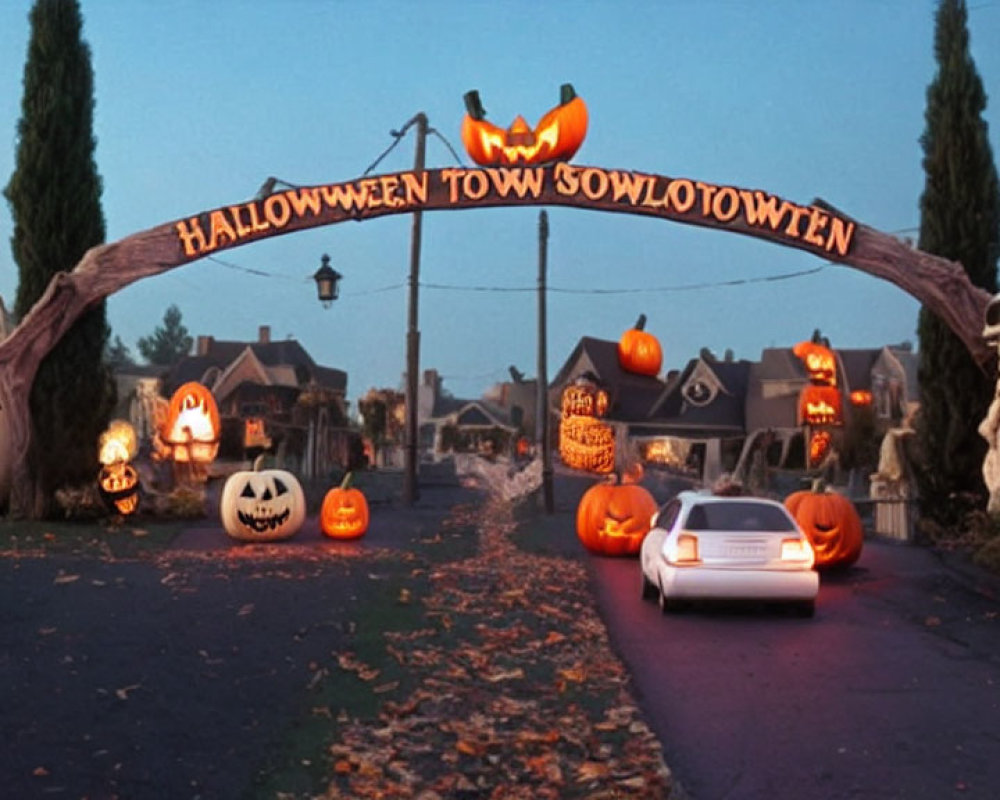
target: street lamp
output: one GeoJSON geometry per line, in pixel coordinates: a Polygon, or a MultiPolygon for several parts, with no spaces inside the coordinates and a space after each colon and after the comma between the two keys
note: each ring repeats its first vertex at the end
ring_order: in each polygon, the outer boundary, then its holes
{"type": "Polygon", "coordinates": [[[313,276],[317,286],[318,297],[325,308],[329,307],[333,301],[337,299],[339,292],[339,281],[343,276],[330,266],[330,257],[324,253],[321,259],[321,266],[313,276]]]}

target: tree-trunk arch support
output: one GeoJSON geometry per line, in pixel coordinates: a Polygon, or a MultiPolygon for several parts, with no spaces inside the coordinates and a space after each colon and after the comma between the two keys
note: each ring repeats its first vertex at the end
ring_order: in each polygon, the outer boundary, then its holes
{"type": "Polygon", "coordinates": [[[422,211],[509,206],[564,206],[657,218],[748,235],[803,250],[894,283],[940,317],[954,331],[985,371],[991,368],[996,352],[980,336],[990,293],[972,284],[961,265],[916,249],[894,237],[870,228],[817,199],[805,206],[762,191],[655,174],[558,162],[544,166],[481,168],[449,167],[362,177],[351,181],[307,187],[291,187],[167,223],[89,250],[72,271],[58,274],[11,335],[0,344],[0,434],[3,461],[10,470],[10,510],[29,509],[26,457],[30,443],[29,390],[40,362],[86,308],[132,283],[213,254],[278,235],[333,224],[422,211]]]}

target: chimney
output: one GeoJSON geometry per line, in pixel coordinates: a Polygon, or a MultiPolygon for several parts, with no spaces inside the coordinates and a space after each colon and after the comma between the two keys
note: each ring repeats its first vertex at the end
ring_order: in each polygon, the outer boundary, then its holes
{"type": "Polygon", "coordinates": [[[270,325],[260,325],[259,330],[258,343],[265,344],[270,343],[271,339],[270,334],[270,325]]]}
{"type": "Polygon", "coordinates": [[[213,336],[202,335],[197,336],[196,355],[202,356],[207,355],[214,340],[213,336]]]}

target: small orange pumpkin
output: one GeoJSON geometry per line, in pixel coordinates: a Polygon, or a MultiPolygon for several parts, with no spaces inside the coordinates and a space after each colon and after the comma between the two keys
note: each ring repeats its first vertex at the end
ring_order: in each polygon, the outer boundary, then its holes
{"type": "Polygon", "coordinates": [[[827,489],[823,481],[817,478],[811,489],[794,492],[785,499],[784,504],[806,534],[814,548],[817,568],[850,566],[858,560],[863,546],[863,524],[854,504],[845,496],[827,489]]]}
{"type": "Polygon", "coordinates": [[[485,120],[485,114],[477,90],[470,91],[465,96],[467,113],[463,119],[461,134],[467,152],[476,163],[486,166],[505,166],[533,164],[569,159],[576,153],[585,138],[588,122],[588,113],[584,101],[577,96],[571,84],[563,84],[560,91],[560,104],[546,113],[533,130],[519,114],[506,130],[485,120]]]}
{"type": "Polygon", "coordinates": [[[662,365],[662,352],[659,342],[655,337],[644,330],[646,319],[645,314],[641,314],[633,328],[624,332],[618,343],[618,357],[620,366],[627,371],[635,373],[654,377],[658,375],[662,365]]]}
{"type": "Polygon", "coordinates": [[[616,483],[603,482],[594,485],[585,492],[578,505],[576,523],[578,537],[585,547],[592,552],[604,555],[617,556],[638,554],[642,541],[650,529],[650,519],[657,510],[657,503],[649,491],[636,483],[616,483]]]}
{"type": "Polygon", "coordinates": [[[320,528],[326,536],[336,539],[355,539],[364,535],[369,527],[370,515],[368,503],[364,495],[359,489],[350,487],[352,473],[348,472],[339,486],[331,488],[325,495],[320,512],[320,528]]]}

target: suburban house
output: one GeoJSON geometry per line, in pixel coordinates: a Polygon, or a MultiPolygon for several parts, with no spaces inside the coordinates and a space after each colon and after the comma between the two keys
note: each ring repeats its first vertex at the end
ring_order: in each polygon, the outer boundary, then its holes
{"type": "Polygon", "coordinates": [[[433,461],[453,453],[473,452],[487,454],[508,453],[512,451],[519,427],[512,423],[509,411],[485,399],[470,400],[455,398],[443,389],[443,382],[437,370],[424,370],[422,380],[418,385],[417,412],[419,435],[419,451],[433,461]]]}
{"type": "Polygon", "coordinates": [[[773,469],[813,469],[835,452],[839,434],[857,407],[872,406],[883,428],[897,424],[919,403],[915,355],[908,345],[859,350],[832,351],[834,364],[823,380],[818,380],[792,348],[766,348],[757,362],[733,359],[730,354],[720,360],[705,349],[680,371],[668,374],[665,379],[626,372],[618,363],[617,342],[582,337],[550,385],[548,395],[554,428],[558,429],[564,392],[584,376],[600,388],[608,399],[602,422],[614,432],[615,460],[637,457],[647,464],[668,467],[710,484],[726,472],[746,478],[760,462],[773,469]],[[815,416],[812,410],[814,393],[829,400],[829,408],[815,416]]]}
{"type": "Polygon", "coordinates": [[[305,478],[326,476],[332,470],[355,465],[361,454],[360,436],[347,425],[346,401],[347,374],[341,370],[318,365],[296,339],[272,341],[269,326],[259,326],[257,341],[222,341],[210,336],[198,336],[195,352],[168,369],[141,367],[122,370],[118,376],[121,416],[130,420],[142,439],[152,435],[158,410],[179,386],[193,380],[211,389],[223,424],[218,459],[222,461],[242,461],[248,454],[266,449],[274,453],[277,463],[305,478]]]}

